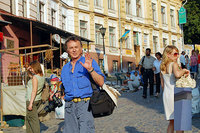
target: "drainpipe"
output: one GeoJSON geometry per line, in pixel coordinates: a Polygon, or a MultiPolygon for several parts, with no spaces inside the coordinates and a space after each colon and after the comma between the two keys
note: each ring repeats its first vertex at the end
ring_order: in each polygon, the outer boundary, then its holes
{"type": "MultiPolygon", "coordinates": [[[[119,24],[119,32],[120,38],[122,36],[121,33],[121,23],[120,10],[120,0],[118,0],[118,10],[119,24]]],[[[122,43],[120,39],[120,62],[121,68],[120,66],[121,69],[121,73],[122,71],[122,66],[123,68],[122,63],[122,43]]]]}

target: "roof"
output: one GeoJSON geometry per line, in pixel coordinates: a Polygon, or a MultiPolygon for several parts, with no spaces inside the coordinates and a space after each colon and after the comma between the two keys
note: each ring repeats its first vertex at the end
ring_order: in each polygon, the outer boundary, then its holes
{"type": "MultiPolygon", "coordinates": [[[[53,34],[59,34],[60,36],[65,38],[69,36],[74,36],[81,37],[79,38],[83,41],[90,42],[94,42],[88,39],[77,35],[61,29],[45,23],[39,21],[34,19],[27,18],[14,15],[1,10],[0,11],[0,15],[3,17],[7,17],[14,21],[19,21],[24,23],[28,23],[28,25],[31,21],[32,23],[33,28],[41,30],[48,32],[51,32],[53,34]]],[[[6,20],[5,22],[7,22],[6,20]]]]}
{"type": "Polygon", "coordinates": [[[13,24],[12,23],[8,21],[0,20],[0,26],[5,26],[9,24],[13,24]]]}

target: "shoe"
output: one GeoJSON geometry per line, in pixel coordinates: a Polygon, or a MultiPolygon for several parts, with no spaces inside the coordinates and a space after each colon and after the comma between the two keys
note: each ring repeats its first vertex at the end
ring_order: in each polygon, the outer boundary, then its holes
{"type": "Polygon", "coordinates": [[[136,92],[140,89],[134,89],[133,92],[136,92]]]}
{"type": "Polygon", "coordinates": [[[148,97],[144,95],[142,97],[145,99],[148,97]]]}
{"type": "Polygon", "coordinates": [[[159,93],[157,93],[153,96],[157,98],[159,97],[159,93]]]}

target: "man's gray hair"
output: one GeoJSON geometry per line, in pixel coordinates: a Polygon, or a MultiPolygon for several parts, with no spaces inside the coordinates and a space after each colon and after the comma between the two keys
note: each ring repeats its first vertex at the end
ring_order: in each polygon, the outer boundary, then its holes
{"type": "Polygon", "coordinates": [[[70,38],[69,36],[65,42],[64,49],[67,50],[67,43],[70,41],[79,41],[82,48],[82,43],[80,37],[74,36],[70,36],[70,38]]]}

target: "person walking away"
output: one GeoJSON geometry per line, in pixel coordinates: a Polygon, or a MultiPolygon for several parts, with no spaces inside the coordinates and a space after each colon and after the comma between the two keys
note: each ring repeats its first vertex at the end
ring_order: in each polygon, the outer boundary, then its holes
{"type": "Polygon", "coordinates": [[[197,58],[196,54],[194,50],[193,49],[191,55],[190,60],[191,72],[193,75],[195,80],[196,76],[197,70],[197,64],[198,66],[197,62],[197,58]]]}
{"type": "Polygon", "coordinates": [[[186,68],[185,63],[185,55],[184,57],[185,53],[183,50],[180,57],[181,68],[183,68],[181,69],[186,68]]]}
{"type": "Polygon", "coordinates": [[[190,69],[190,60],[188,55],[185,55],[186,67],[189,71],[190,69]]]}
{"type": "MultiPolygon", "coordinates": [[[[91,97],[93,93],[93,89],[92,89],[90,80],[92,80],[93,79],[96,84],[100,87],[102,87],[104,83],[105,77],[101,70],[96,61],[92,59],[88,53],[85,54],[85,57],[82,56],[82,44],[80,38],[74,36],[70,36],[67,40],[65,44],[65,48],[71,59],[65,66],[64,64],[61,74],[61,80],[65,89],[64,91],[65,93],[64,100],[65,98],[65,111],[64,128],[63,133],[95,133],[94,120],[91,110],[88,110],[90,98],[91,97]]],[[[58,96],[61,94],[57,93],[56,95],[58,96]]]]}
{"type": "Polygon", "coordinates": [[[27,86],[26,99],[26,133],[40,133],[40,125],[37,110],[39,107],[41,103],[41,97],[43,86],[44,88],[45,79],[43,76],[43,74],[40,63],[38,61],[35,61],[31,62],[27,72],[29,77],[31,78],[28,82],[27,86]]]}
{"type": "Polygon", "coordinates": [[[160,68],[161,60],[162,56],[160,52],[157,52],[155,55],[157,59],[154,61],[153,66],[154,66],[153,69],[156,79],[156,94],[153,96],[158,97],[160,93],[160,87],[161,83],[160,78],[160,68]]]}
{"type": "MultiPolygon", "coordinates": [[[[177,46],[169,45],[164,49],[161,65],[161,84],[163,91],[163,99],[165,114],[166,120],[170,121],[167,129],[167,133],[174,133],[174,89],[177,77],[178,78],[179,78],[184,75],[187,76],[189,75],[189,70],[185,69],[185,68],[183,69],[179,68],[177,61],[179,53],[177,46]]],[[[180,133],[184,131],[182,131],[177,131],[177,133],[180,133]]]]}
{"type": "Polygon", "coordinates": [[[149,54],[151,54],[151,50],[152,49],[148,48],[146,50],[146,56],[143,56],[139,63],[139,75],[141,75],[141,68],[144,67],[143,78],[144,83],[143,92],[143,96],[142,96],[145,100],[147,97],[147,91],[148,81],[149,79],[150,87],[150,95],[152,98],[154,90],[153,87],[154,89],[154,73],[152,69],[153,67],[153,63],[155,60],[155,58],[149,54]]]}

